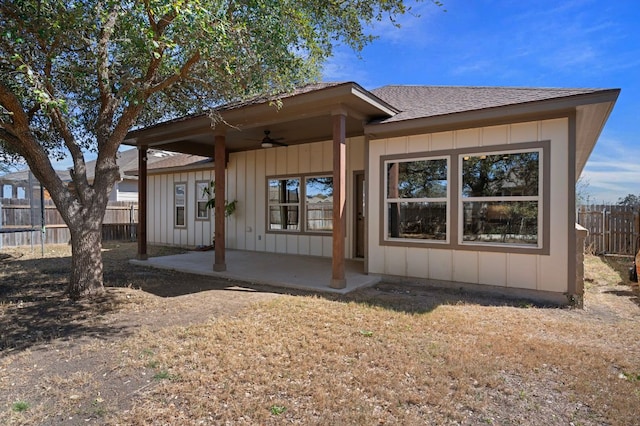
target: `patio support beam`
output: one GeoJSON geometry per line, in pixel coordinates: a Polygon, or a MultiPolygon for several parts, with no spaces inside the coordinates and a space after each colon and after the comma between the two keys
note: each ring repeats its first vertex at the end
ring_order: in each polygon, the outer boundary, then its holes
{"type": "Polygon", "coordinates": [[[225,186],[226,152],[226,137],[224,131],[216,131],[214,138],[215,143],[214,154],[215,199],[216,199],[214,210],[215,222],[214,224],[215,228],[214,236],[215,246],[214,248],[215,252],[213,270],[217,272],[226,271],[225,248],[226,233],[225,224],[225,201],[226,197],[225,186]]]}
{"type": "Polygon", "coordinates": [[[333,203],[332,260],[332,278],[330,284],[331,288],[341,289],[346,287],[345,268],[345,245],[346,223],[345,219],[346,165],[346,147],[345,143],[346,123],[346,112],[341,109],[333,112],[333,182],[333,203]]]}
{"type": "Polygon", "coordinates": [[[137,259],[142,260],[148,260],[147,249],[147,200],[148,196],[147,191],[148,184],[147,179],[147,159],[148,149],[147,145],[142,145],[138,147],[138,212],[137,237],[137,259]]]}

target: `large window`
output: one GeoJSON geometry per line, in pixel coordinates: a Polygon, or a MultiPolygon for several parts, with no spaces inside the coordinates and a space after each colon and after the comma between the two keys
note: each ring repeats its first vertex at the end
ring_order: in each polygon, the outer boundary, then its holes
{"type": "Polygon", "coordinates": [[[300,178],[289,178],[287,179],[268,179],[268,230],[295,231],[300,231],[300,226],[299,220],[300,212],[300,178]]]}
{"type": "Polygon", "coordinates": [[[314,175],[312,176],[305,176],[281,178],[268,178],[268,217],[267,230],[272,231],[327,233],[333,230],[333,177],[326,175],[314,175]]]}
{"type": "Polygon", "coordinates": [[[448,240],[447,214],[449,181],[448,170],[448,158],[429,158],[403,161],[389,161],[385,163],[386,191],[386,215],[387,229],[386,238],[391,239],[406,239],[444,241],[448,240]]]}
{"type": "Polygon", "coordinates": [[[186,197],[186,184],[182,183],[176,183],[174,186],[174,225],[177,227],[186,227],[185,217],[186,197]]]}
{"type": "Polygon", "coordinates": [[[508,152],[465,155],[462,159],[461,199],[463,227],[462,242],[468,242],[498,244],[518,244],[538,246],[538,232],[540,225],[539,207],[541,202],[540,179],[540,152],[536,150],[527,152],[508,152]]]}
{"type": "Polygon", "coordinates": [[[454,249],[500,251],[516,249],[523,253],[548,253],[549,224],[549,172],[549,141],[497,146],[484,152],[467,148],[455,150],[417,154],[413,157],[403,155],[383,157],[382,162],[384,171],[380,181],[384,189],[382,211],[384,222],[381,237],[385,245],[419,245],[431,247],[448,247],[454,249]]]}

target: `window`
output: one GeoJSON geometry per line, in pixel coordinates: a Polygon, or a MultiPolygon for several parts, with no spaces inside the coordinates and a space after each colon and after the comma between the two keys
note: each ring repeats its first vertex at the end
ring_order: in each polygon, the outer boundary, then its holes
{"type": "Polygon", "coordinates": [[[209,219],[209,209],[207,208],[207,204],[211,198],[211,189],[212,187],[210,183],[205,181],[196,182],[196,219],[201,220],[205,220],[209,219]]]}
{"type": "Polygon", "coordinates": [[[310,233],[330,233],[333,228],[333,179],[330,175],[324,174],[322,175],[305,175],[293,177],[279,178],[273,177],[268,179],[268,216],[267,231],[301,232],[310,233]]]}
{"type": "Polygon", "coordinates": [[[550,234],[550,161],[549,157],[550,141],[533,142],[495,146],[484,152],[474,148],[463,148],[436,152],[382,156],[380,183],[383,189],[380,214],[383,219],[380,230],[380,240],[383,245],[443,248],[458,250],[475,250],[549,255],[550,234]]]}
{"type": "Polygon", "coordinates": [[[177,227],[186,227],[185,217],[186,195],[186,184],[182,183],[176,183],[174,186],[174,225],[177,227]]]}
{"type": "Polygon", "coordinates": [[[448,198],[449,162],[448,157],[439,157],[385,162],[385,173],[386,203],[385,210],[387,227],[386,236],[387,240],[398,239],[444,241],[448,241],[448,198]]]}
{"type": "Polygon", "coordinates": [[[522,152],[505,152],[462,155],[461,180],[461,196],[462,228],[461,239],[463,243],[483,243],[539,246],[540,210],[541,199],[540,180],[541,154],[540,149],[522,152]]]}
{"type": "Polygon", "coordinates": [[[305,214],[306,220],[305,222],[306,230],[310,232],[328,232],[332,231],[333,226],[333,178],[328,176],[321,176],[319,177],[309,177],[305,178],[305,214]]]}
{"type": "Polygon", "coordinates": [[[299,217],[300,211],[300,178],[289,178],[287,179],[268,179],[268,230],[293,231],[300,231],[299,217]]]}

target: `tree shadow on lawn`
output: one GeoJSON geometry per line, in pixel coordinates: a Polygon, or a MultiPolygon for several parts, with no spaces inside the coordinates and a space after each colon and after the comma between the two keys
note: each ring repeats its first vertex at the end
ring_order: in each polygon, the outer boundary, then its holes
{"type": "Polygon", "coordinates": [[[334,293],[274,286],[174,271],[140,266],[130,272],[111,275],[105,272],[105,277],[110,276],[115,281],[122,283],[127,282],[127,275],[137,275],[136,288],[160,297],[169,298],[210,291],[257,293],[268,293],[297,296],[311,296],[320,297],[331,301],[360,303],[408,313],[427,313],[441,305],[474,304],[485,306],[538,307],[556,307],[533,300],[455,287],[440,287],[423,283],[404,282],[400,283],[381,282],[371,287],[361,288],[343,295],[334,293]]]}
{"type": "Polygon", "coordinates": [[[71,258],[67,257],[22,260],[18,259],[9,259],[5,254],[0,264],[0,354],[10,350],[22,350],[57,339],[68,340],[78,337],[99,337],[103,338],[124,332],[125,327],[101,323],[101,318],[108,313],[118,310],[122,302],[116,294],[108,292],[88,300],[73,301],[65,293],[67,285],[71,258]]]}
{"type": "MultiPolygon", "coordinates": [[[[128,263],[128,253],[123,250],[105,255],[104,277],[107,290],[104,295],[89,300],[75,301],[69,299],[65,294],[71,262],[70,256],[39,259],[22,259],[4,255],[0,261],[0,353],[12,349],[18,350],[59,339],[71,339],[90,336],[103,338],[124,333],[132,326],[111,322],[107,324],[101,317],[120,310],[124,302],[117,288],[133,288],[164,298],[169,298],[212,291],[219,292],[220,299],[240,297],[242,293],[269,293],[299,296],[313,296],[344,303],[358,303],[406,313],[427,313],[442,305],[473,304],[483,306],[503,306],[524,308],[535,307],[558,307],[538,303],[531,300],[463,288],[434,286],[424,282],[418,283],[406,282],[398,283],[382,282],[372,287],[359,289],[346,295],[277,287],[133,265],[128,263]]],[[[623,277],[625,263],[621,261],[611,261],[610,266],[619,272],[621,284],[628,283],[623,277]]],[[[636,286],[629,291],[615,290],[620,297],[632,297],[640,305],[636,286]]]]}
{"type": "Polygon", "coordinates": [[[502,294],[485,290],[456,287],[446,287],[424,283],[396,283],[382,282],[371,288],[358,290],[343,296],[343,300],[370,305],[401,312],[422,314],[430,312],[443,305],[476,305],[489,307],[544,308],[558,308],[558,305],[549,304],[536,300],[502,294]]]}

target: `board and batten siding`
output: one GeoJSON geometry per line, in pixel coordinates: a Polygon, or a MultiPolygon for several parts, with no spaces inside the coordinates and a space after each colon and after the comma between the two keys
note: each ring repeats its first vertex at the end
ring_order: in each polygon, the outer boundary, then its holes
{"type": "Polygon", "coordinates": [[[147,230],[147,239],[149,243],[154,244],[188,247],[211,245],[214,230],[213,223],[213,210],[211,210],[209,220],[196,220],[196,182],[205,181],[212,181],[214,177],[214,169],[167,174],[154,174],[148,176],[148,194],[149,194],[147,219],[148,223],[147,230]],[[185,227],[175,227],[174,206],[174,186],[177,182],[186,184],[185,227]]]}
{"type": "MultiPolygon", "coordinates": [[[[332,174],[333,160],[331,141],[313,143],[234,153],[230,155],[227,170],[227,183],[228,199],[238,201],[236,212],[227,219],[227,247],[233,249],[328,257],[332,256],[332,234],[316,235],[279,232],[266,232],[267,218],[267,178],[277,176],[292,176],[314,174],[332,174]]],[[[346,138],[347,160],[346,184],[347,192],[346,204],[347,226],[347,234],[346,247],[347,257],[353,257],[353,198],[352,193],[354,171],[364,170],[364,137],[346,138]]]]}
{"type": "MultiPolygon", "coordinates": [[[[226,219],[226,247],[232,249],[328,257],[332,256],[332,234],[314,235],[307,234],[266,232],[267,212],[267,178],[275,176],[290,176],[314,174],[332,174],[333,161],[331,141],[248,151],[230,154],[226,172],[226,200],[237,200],[235,212],[226,219]]],[[[148,176],[149,205],[148,210],[148,242],[154,244],[164,244],[189,247],[210,244],[213,233],[213,210],[208,221],[195,220],[196,196],[195,192],[196,182],[214,180],[214,170],[206,170],[153,175],[148,176]],[[186,228],[174,228],[174,209],[173,190],[175,183],[187,183],[186,228]]],[[[347,194],[346,201],[347,233],[346,248],[347,258],[354,254],[353,228],[353,201],[354,172],[365,170],[365,146],[364,137],[346,138],[347,162],[346,182],[347,194]]]]}
{"type": "MultiPolygon", "coordinates": [[[[375,140],[369,142],[369,184],[367,209],[369,221],[368,232],[368,273],[419,278],[564,293],[568,291],[568,202],[569,120],[562,118],[539,121],[375,140]],[[550,255],[494,252],[461,250],[413,247],[400,247],[380,244],[382,220],[380,206],[384,201],[384,189],[378,188],[381,177],[380,162],[382,156],[474,147],[491,150],[491,146],[531,142],[550,140],[550,198],[550,255]]],[[[458,226],[455,222],[448,226],[458,226]]]]}

